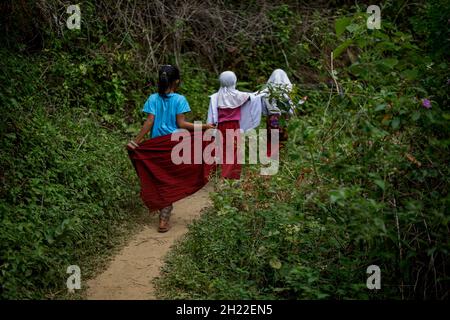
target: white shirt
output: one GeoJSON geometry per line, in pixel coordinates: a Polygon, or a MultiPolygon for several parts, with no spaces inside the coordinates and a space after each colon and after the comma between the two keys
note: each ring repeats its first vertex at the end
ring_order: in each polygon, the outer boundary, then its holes
{"type": "MultiPolygon", "coordinates": [[[[262,95],[255,95],[249,92],[250,99],[241,106],[241,111],[240,128],[245,132],[251,129],[253,129],[259,126],[261,120],[262,104],[262,95]]],[[[218,92],[210,96],[210,102],[207,121],[209,123],[218,124],[218,92]]]]}

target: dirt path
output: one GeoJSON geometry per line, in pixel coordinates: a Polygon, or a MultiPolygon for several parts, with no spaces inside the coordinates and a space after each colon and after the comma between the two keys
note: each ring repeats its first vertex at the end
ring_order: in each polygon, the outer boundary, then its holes
{"type": "Polygon", "coordinates": [[[211,183],[196,193],[187,198],[174,203],[174,208],[171,219],[172,223],[172,227],[170,231],[166,233],[157,233],[158,219],[156,215],[152,220],[153,224],[144,226],[143,230],[133,236],[127,245],[115,256],[106,270],[95,278],[88,281],[87,298],[91,300],[142,299],[156,299],[153,286],[151,282],[153,278],[159,275],[159,270],[163,263],[163,259],[175,241],[187,232],[187,225],[194,219],[199,217],[201,209],[209,205],[209,192],[213,190],[211,183]]]}

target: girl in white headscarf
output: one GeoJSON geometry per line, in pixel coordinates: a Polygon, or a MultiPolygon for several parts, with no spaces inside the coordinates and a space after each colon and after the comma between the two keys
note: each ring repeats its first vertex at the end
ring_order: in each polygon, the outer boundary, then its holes
{"type": "Polygon", "coordinates": [[[236,179],[240,179],[241,167],[237,160],[241,155],[237,155],[237,145],[240,140],[240,133],[257,127],[260,122],[262,105],[261,96],[256,96],[250,93],[240,91],[236,89],[237,78],[233,71],[225,71],[219,76],[220,86],[219,91],[210,96],[210,103],[208,113],[208,123],[215,124],[222,135],[222,166],[221,175],[223,178],[236,179]],[[227,145],[227,137],[226,130],[234,130],[236,134],[233,139],[233,142],[228,144],[235,150],[225,150],[227,145]],[[229,164],[225,155],[233,151],[233,162],[229,164]]]}
{"type": "Polygon", "coordinates": [[[263,115],[266,115],[267,133],[267,146],[268,156],[271,156],[271,129],[279,129],[279,141],[286,141],[288,137],[286,128],[280,125],[279,121],[281,116],[282,116],[286,119],[294,113],[294,105],[289,95],[292,89],[292,84],[286,72],[281,69],[275,69],[272,73],[267,82],[266,87],[258,94],[262,95],[263,107],[262,111],[263,115]]]}
{"type": "Polygon", "coordinates": [[[277,69],[272,72],[270,77],[267,82],[265,89],[260,92],[265,95],[263,109],[263,114],[268,116],[273,115],[281,115],[283,108],[277,105],[282,101],[290,105],[289,112],[291,115],[293,112],[293,104],[289,96],[292,89],[292,84],[287,75],[285,71],[281,69],[277,69]],[[274,93],[279,99],[274,98],[269,96],[274,93]]]}

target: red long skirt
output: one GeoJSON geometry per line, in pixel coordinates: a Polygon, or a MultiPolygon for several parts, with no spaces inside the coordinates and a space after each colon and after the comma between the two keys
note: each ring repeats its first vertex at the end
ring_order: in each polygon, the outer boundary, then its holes
{"type": "Polygon", "coordinates": [[[208,164],[204,161],[200,164],[194,164],[194,143],[196,142],[201,145],[200,150],[203,152],[206,146],[215,142],[207,141],[203,141],[203,132],[184,132],[185,137],[191,140],[186,140],[191,152],[191,159],[190,163],[185,163],[175,164],[172,159],[172,148],[182,142],[176,141],[171,141],[171,135],[160,136],[146,141],[142,143],[134,150],[128,149],[130,159],[135,168],[140,181],[141,189],[141,197],[146,206],[151,210],[158,210],[164,208],[181,199],[194,193],[203,187],[208,181],[210,173],[215,169],[215,164],[208,164]]]}
{"type": "Polygon", "coordinates": [[[237,145],[240,138],[240,128],[238,120],[230,120],[232,121],[219,122],[217,129],[221,132],[222,136],[221,151],[222,158],[221,173],[221,177],[229,179],[240,179],[242,165],[238,163],[238,150],[237,145]],[[226,131],[227,129],[232,130],[238,134],[233,136],[231,141],[228,141],[226,131]],[[233,152],[233,159],[232,163],[227,163],[227,154],[233,152]],[[228,151],[227,148],[227,141],[228,143],[228,151]]]}

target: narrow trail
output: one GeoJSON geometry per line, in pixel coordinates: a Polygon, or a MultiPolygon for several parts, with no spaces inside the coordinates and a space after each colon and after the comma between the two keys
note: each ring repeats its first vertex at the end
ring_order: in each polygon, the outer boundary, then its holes
{"type": "Polygon", "coordinates": [[[176,240],[183,236],[187,231],[187,225],[200,216],[200,210],[210,204],[209,193],[213,188],[211,182],[202,189],[188,197],[175,203],[171,219],[172,228],[166,233],[157,233],[158,218],[157,214],[152,220],[153,224],[144,226],[142,230],[133,236],[121,251],[114,257],[105,271],[101,274],[87,282],[87,300],[133,300],[156,299],[152,281],[159,273],[164,258],[176,240]]]}

